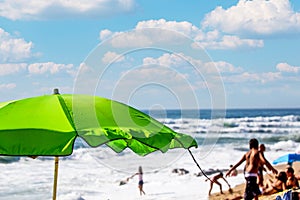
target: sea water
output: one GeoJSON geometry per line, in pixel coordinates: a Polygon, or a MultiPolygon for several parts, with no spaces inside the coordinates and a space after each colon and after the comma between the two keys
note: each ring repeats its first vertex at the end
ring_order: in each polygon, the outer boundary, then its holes
{"type": "MultiPolygon", "coordinates": [[[[117,154],[107,147],[89,148],[82,140],[77,140],[72,155],[60,158],[58,176],[57,200],[81,200],[85,199],[114,200],[124,199],[128,200],[143,199],[147,200],[208,199],[209,182],[205,182],[205,176],[196,176],[200,171],[187,150],[179,149],[171,150],[166,153],[155,152],[144,157],[140,157],[128,150],[117,154]],[[138,181],[138,176],[131,177],[137,172],[139,166],[143,167],[144,188],[146,195],[140,196],[137,185],[138,181]],[[182,168],[190,172],[184,175],[172,172],[176,168],[182,168]],[[129,178],[127,184],[119,186],[119,182],[129,178]]],[[[234,164],[240,160],[242,156],[248,149],[248,142],[250,138],[257,138],[260,143],[265,143],[267,150],[264,155],[271,162],[278,157],[287,153],[300,152],[300,109],[238,109],[217,112],[206,110],[192,110],[144,111],[178,132],[189,134],[195,138],[199,144],[199,148],[190,148],[200,167],[211,176],[218,171],[226,171],[230,164],[234,164]]],[[[54,166],[54,159],[50,157],[40,157],[33,159],[26,157],[2,157],[0,159],[0,200],[31,200],[52,199],[54,166]]],[[[242,173],[235,177],[228,177],[227,180],[232,187],[245,181],[242,173]]],[[[220,181],[224,191],[228,191],[228,187],[224,181],[220,181]]],[[[213,192],[219,192],[219,188],[214,185],[213,192]]],[[[243,165],[237,169],[242,170],[243,165]]]]}

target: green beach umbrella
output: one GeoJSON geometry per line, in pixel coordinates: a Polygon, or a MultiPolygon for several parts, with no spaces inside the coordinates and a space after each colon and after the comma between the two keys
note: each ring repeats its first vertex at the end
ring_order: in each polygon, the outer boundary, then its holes
{"type": "Polygon", "coordinates": [[[190,136],[176,132],[159,122],[153,118],[138,110],[122,103],[97,96],[64,94],[60,95],[56,89],[54,95],[47,95],[0,103],[0,155],[17,156],[55,156],[56,159],[53,194],[53,199],[56,199],[56,192],[58,161],[58,156],[66,156],[72,154],[75,139],[79,137],[86,141],[86,143],[92,147],[97,147],[101,145],[106,145],[116,152],[120,152],[127,148],[129,148],[138,155],[143,156],[155,151],[166,152],[168,149],[197,147],[196,141],[190,136]]]}

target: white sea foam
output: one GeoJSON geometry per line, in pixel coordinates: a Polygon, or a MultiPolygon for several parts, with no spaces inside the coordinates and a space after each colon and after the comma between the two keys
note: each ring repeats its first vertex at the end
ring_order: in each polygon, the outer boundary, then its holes
{"type": "MultiPolygon", "coordinates": [[[[93,148],[86,148],[86,145],[77,143],[73,155],[60,159],[58,185],[58,200],[84,200],[105,199],[116,200],[123,199],[130,200],[141,199],[137,186],[137,177],[131,178],[127,184],[119,186],[119,182],[129,177],[137,171],[138,166],[143,166],[144,172],[144,188],[146,195],[141,198],[147,200],[208,199],[209,184],[203,176],[199,177],[193,175],[200,172],[187,151],[182,149],[168,151],[165,155],[159,152],[151,154],[145,157],[140,157],[128,150],[118,154],[107,147],[93,148]],[[171,172],[175,168],[184,168],[190,172],[185,175],[179,175],[171,172]]],[[[265,154],[268,160],[271,161],[284,154],[300,151],[299,135],[300,129],[299,118],[295,116],[285,116],[283,117],[269,117],[237,118],[217,120],[201,119],[165,119],[161,120],[176,131],[190,134],[198,140],[199,148],[191,148],[193,154],[203,169],[207,171],[228,169],[230,164],[236,164],[248,148],[248,139],[255,137],[266,144],[267,150],[265,154]],[[212,126],[218,127],[214,132],[210,132],[212,126]]],[[[34,159],[24,157],[10,160],[6,156],[6,161],[0,160],[0,200],[29,200],[51,199],[53,182],[54,161],[52,157],[41,157],[34,159]]],[[[240,174],[236,177],[231,177],[227,179],[232,186],[244,182],[243,174],[240,174]]],[[[214,187],[212,192],[218,192],[220,188],[214,187]]],[[[224,190],[228,189],[223,181],[224,190]]],[[[243,166],[238,167],[241,171],[243,166]]]]}
{"type": "MultiPolygon", "coordinates": [[[[154,164],[160,160],[151,160],[155,158],[148,158],[148,164],[152,163],[152,167],[147,166],[147,163],[141,163],[139,157],[128,151],[118,156],[115,152],[113,157],[104,155],[101,148],[97,149],[79,149],[74,151],[73,155],[60,161],[59,170],[58,193],[58,199],[69,200],[94,199],[108,199],[112,200],[117,199],[140,199],[137,187],[137,177],[129,180],[128,184],[119,187],[119,182],[126,179],[136,172],[139,165],[142,165],[144,169],[144,189],[147,194],[143,199],[207,199],[207,195],[209,183],[204,181],[204,177],[196,177],[195,175],[199,170],[188,153],[186,151],[176,160],[163,167],[159,164],[154,164]],[[180,175],[172,173],[173,168],[184,168],[190,172],[186,175],[180,175]],[[117,157],[126,159],[121,159],[115,162],[113,166],[109,166],[112,160],[117,157]],[[122,165],[119,170],[116,168],[116,164],[122,165]],[[155,169],[155,165],[161,167],[155,169]],[[100,156],[95,157],[96,153],[100,156]]],[[[0,190],[1,195],[0,199],[6,200],[15,199],[51,199],[54,163],[53,159],[45,159],[42,157],[34,160],[29,158],[23,158],[19,161],[8,164],[0,164],[1,173],[0,176],[1,181],[0,190]]],[[[198,149],[192,149],[193,153],[203,170],[218,170],[228,169],[229,165],[237,162],[245,151],[236,150],[225,145],[219,145],[205,155],[198,149]]],[[[281,155],[288,152],[284,150],[278,151],[273,151],[274,147],[269,145],[266,157],[271,161],[281,155]]],[[[233,186],[244,181],[242,173],[237,177],[232,177],[228,178],[229,183],[233,186]]],[[[283,145],[294,146],[288,142],[285,144],[278,143],[279,147],[283,145]]],[[[247,143],[239,147],[247,148],[247,143]]],[[[214,188],[212,192],[218,192],[218,188],[214,188]]],[[[223,182],[224,190],[228,187],[223,182]]]]}

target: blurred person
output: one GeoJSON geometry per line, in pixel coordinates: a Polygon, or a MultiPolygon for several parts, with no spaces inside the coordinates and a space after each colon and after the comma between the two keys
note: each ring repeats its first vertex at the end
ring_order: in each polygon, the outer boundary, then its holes
{"type": "Polygon", "coordinates": [[[145,196],[145,193],[143,189],[143,183],[144,185],[143,178],[143,171],[141,166],[139,166],[138,170],[139,171],[130,178],[132,178],[136,175],[138,175],[139,179],[138,186],[140,193],[140,195],[144,194],[145,196]]]}
{"type": "Polygon", "coordinates": [[[286,189],[286,185],[287,177],[286,173],[283,171],[279,173],[278,176],[275,176],[275,180],[268,179],[266,185],[266,186],[263,190],[263,194],[266,195],[273,194],[279,192],[281,192],[286,189]]]}
{"type": "MultiPolygon", "coordinates": [[[[264,169],[264,164],[260,164],[258,170],[258,183],[259,187],[263,187],[262,188],[264,187],[264,182],[263,171],[266,171],[265,167],[264,169]]],[[[265,149],[266,149],[264,144],[260,144],[259,146],[259,150],[262,156],[264,157],[264,155],[265,149]]]]}
{"type": "Polygon", "coordinates": [[[211,178],[212,179],[207,179],[204,181],[210,180],[210,186],[209,193],[207,194],[211,195],[211,191],[213,187],[213,184],[217,184],[220,188],[220,193],[223,194],[222,188],[222,184],[217,180],[219,179],[223,179],[227,184],[229,188],[230,191],[231,189],[231,188],[229,184],[225,178],[224,177],[222,172],[219,173],[211,178]]]}
{"type": "Polygon", "coordinates": [[[287,167],[285,173],[286,171],[287,178],[286,185],[286,189],[288,189],[299,188],[299,184],[298,180],[294,174],[294,169],[291,167],[287,167]]]}
{"type": "Polygon", "coordinates": [[[251,200],[253,199],[258,200],[258,197],[261,193],[257,182],[258,170],[259,166],[263,164],[267,166],[267,168],[273,172],[275,174],[277,174],[277,170],[274,168],[272,166],[268,161],[261,153],[258,149],[259,147],[259,143],[257,139],[253,138],[249,140],[249,151],[243,155],[239,162],[234,165],[226,174],[226,176],[227,176],[240,165],[245,161],[246,161],[245,167],[244,170],[246,182],[246,186],[244,195],[244,199],[247,200],[251,200]]]}

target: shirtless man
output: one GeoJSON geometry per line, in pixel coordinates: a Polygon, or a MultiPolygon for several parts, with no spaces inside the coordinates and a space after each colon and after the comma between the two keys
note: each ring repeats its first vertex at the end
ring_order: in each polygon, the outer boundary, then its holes
{"type": "Polygon", "coordinates": [[[257,183],[257,179],[258,169],[260,165],[266,165],[268,169],[272,171],[275,174],[277,174],[277,170],[274,168],[272,166],[265,158],[258,149],[258,144],[259,146],[257,139],[254,138],[249,140],[249,146],[250,150],[245,154],[243,156],[239,162],[235,165],[226,173],[226,177],[235,169],[245,161],[246,161],[245,168],[245,172],[246,186],[244,195],[244,199],[247,200],[251,200],[253,199],[258,200],[258,197],[261,193],[259,189],[259,187],[257,183]]]}

